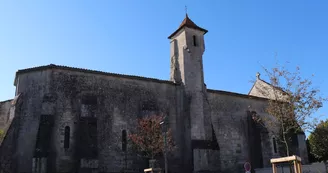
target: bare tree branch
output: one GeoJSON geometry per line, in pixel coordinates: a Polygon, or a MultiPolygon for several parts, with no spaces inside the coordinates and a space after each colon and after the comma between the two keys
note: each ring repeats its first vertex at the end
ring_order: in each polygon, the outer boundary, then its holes
{"type": "Polygon", "coordinates": [[[266,119],[267,124],[279,128],[280,137],[279,138],[284,145],[286,150],[286,155],[290,155],[290,144],[292,135],[299,132],[304,132],[312,129],[316,123],[316,119],[312,117],[317,110],[323,106],[323,102],[327,101],[327,98],[321,97],[319,89],[312,86],[312,79],[303,78],[300,72],[300,68],[298,67],[292,72],[288,70],[283,66],[281,66],[277,63],[276,67],[270,69],[263,67],[264,70],[269,79],[269,84],[259,78],[260,81],[257,84],[257,89],[261,95],[269,99],[266,111],[268,114],[274,117],[274,119],[266,119]]]}

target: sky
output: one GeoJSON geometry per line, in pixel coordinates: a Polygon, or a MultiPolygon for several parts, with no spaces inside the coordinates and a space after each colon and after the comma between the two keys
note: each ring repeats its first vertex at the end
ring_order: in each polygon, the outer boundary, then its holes
{"type": "MultiPolygon", "coordinates": [[[[255,79],[256,72],[262,72],[261,78],[265,79],[262,66],[269,68],[274,67],[276,60],[282,63],[289,62],[287,67],[292,69],[299,65],[304,76],[315,75],[313,83],[321,89],[322,94],[328,95],[328,83],[326,78],[328,61],[328,24],[327,20],[328,12],[328,1],[324,0],[309,1],[305,0],[268,0],[264,1],[252,0],[167,0],[163,1],[147,0],[52,0],[10,1],[2,0],[0,4],[0,72],[1,76],[0,95],[0,101],[7,100],[13,98],[15,89],[13,85],[16,70],[50,64],[63,65],[117,73],[135,75],[169,80],[170,70],[170,45],[167,37],[176,30],[185,16],[185,5],[189,16],[197,25],[210,31],[205,35],[206,49],[203,58],[205,81],[207,88],[247,94],[252,86],[251,80],[255,79]]],[[[316,114],[324,114],[328,112],[328,104],[316,114]]]]}

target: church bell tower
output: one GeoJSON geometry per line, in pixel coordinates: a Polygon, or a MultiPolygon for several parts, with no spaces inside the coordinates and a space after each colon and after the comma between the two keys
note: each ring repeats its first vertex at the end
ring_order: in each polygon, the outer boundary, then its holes
{"type": "Polygon", "coordinates": [[[185,92],[188,102],[187,106],[188,110],[187,116],[190,121],[186,121],[183,123],[188,124],[185,129],[185,132],[189,134],[191,139],[187,139],[186,146],[191,145],[190,150],[191,154],[193,165],[193,171],[197,172],[208,169],[209,165],[208,154],[208,150],[205,148],[201,148],[194,145],[194,143],[205,143],[211,139],[211,118],[209,113],[204,110],[208,107],[206,100],[206,88],[204,83],[203,62],[203,54],[205,50],[204,36],[208,31],[198,26],[191,20],[187,14],[186,14],[185,18],[180,25],[178,29],[169,36],[170,42],[171,71],[170,80],[176,83],[179,83],[184,86],[185,92]]]}
{"type": "Polygon", "coordinates": [[[196,25],[188,16],[188,14],[186,14],[185,18],[180,25],[179,28],[168,37],[170,39],[171,47],[170,55],[171,57],[171,74],[170,79],[177,83],[184,83],[185,87],[189,89],[196,89],[201,90],[204,85],[204,79],[202,57],[204,50],[205,52],[204,36],[208,31],[196,25]]]}

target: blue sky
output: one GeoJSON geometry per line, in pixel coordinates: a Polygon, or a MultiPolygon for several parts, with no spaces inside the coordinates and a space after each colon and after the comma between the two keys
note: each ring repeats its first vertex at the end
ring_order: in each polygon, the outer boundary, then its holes
{"type": "MultiPolygon", "coordinates": [[[[13,85],[15,72],[20,69],[53,63],[57,64],[125,74],[130,74],[169,80],[170,61],[169,52],[170,45],[167,37],[179,26],[185,15],[185,5],[187,5],[189,17],[198,25],[210,31],[205,35],[206,47],[204,58],[205,82],[209,88],[229,91],[247,94],[252,85],[249,81],[254,79],[257,71],[263,72],[261,65],[269,68],[274,66],[276,56],[280,62],[290,61],[289,67],[300,66],[305,77],[315,73],[314,84],[320,87],[324,95],[328,95],[328,83],[326,79],[328,60],[328,25],[327,21],[328,11],[328,1],[288,0],[263,1],[253,0],[207,0],[178,0],[155,1],[151,0],[78,0],[55,0],[42,1],[35,0],[31,1],[0,1],[0,72],[1,76],[0,95],[0,100],[6,100],[13,97],[15,89],[13,85]]],[[[328,113],[327,105],[318,113],[328,113]]]]}

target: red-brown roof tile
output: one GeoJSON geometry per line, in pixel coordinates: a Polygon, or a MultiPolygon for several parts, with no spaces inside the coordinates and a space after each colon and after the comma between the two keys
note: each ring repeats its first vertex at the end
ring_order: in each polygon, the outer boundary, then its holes
{"type": "Polygon", "coordinates": [[[187,14],[186,15],[186,16],[184,20],[182,22],[177,30],[168,37],[169,39],[173,37],[173,36],[183,28],[185,27],[192,28],[198,30],[203,31],[205,35],[208,31],[207,30],[198,26],[189,18],[187,14]]]}

